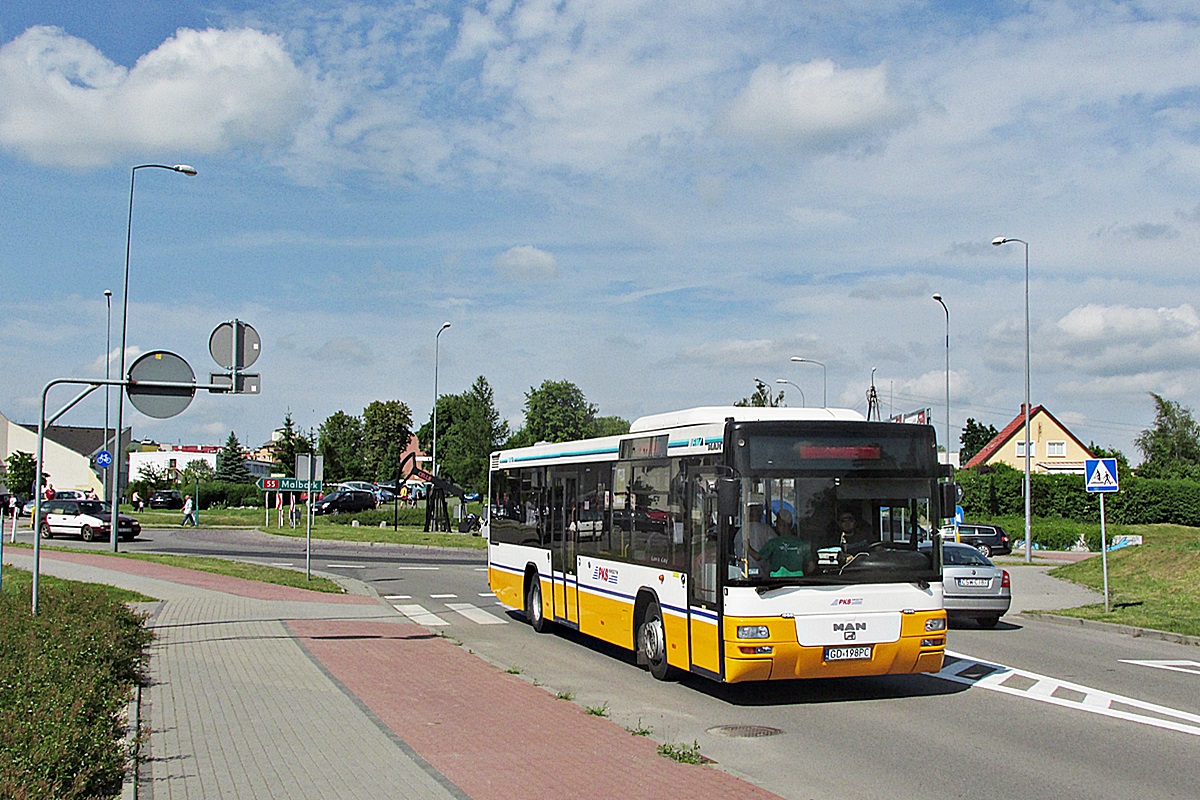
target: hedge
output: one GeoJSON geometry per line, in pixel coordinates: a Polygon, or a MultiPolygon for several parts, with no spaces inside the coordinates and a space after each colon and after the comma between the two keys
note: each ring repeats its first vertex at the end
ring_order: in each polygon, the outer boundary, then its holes
{"type": "Polygon", "coordinates": [[[145,680],[146,653],[153,634],[142,625],[143,618],[96,587],[73,585],[62,587],[46,586],[39,590],[39,614],[32,617],[29,586],[12,591],[6,574],[5,591],[0,593],[0,754],[0,797],[24,800],[35,798],[63,799],[113,797],[121,793],[127,756],[122,738],[126,730],[119,720],[134,684],[145,680]]]}
{"type": "MultiPolygon", "coordinates": [[[[1139,478],[1123,471],[1119,477],[1121,491],[1108,494],[1105,500],[1107,522],[1130,525],[1165,523],[1200,527],[1200,481],[1139,478]]],[[[958,471],[955,477],[965,491],[962,504],[966,517],[972,519],[1024,514],[1023,472],[1010,468],[998,468],[987,472],[976,469],[958,471]]],[[[1031,515],[1041,518],[1059,517],[1076,522],[1099,524],[1099,494],[1086,492],[1083,475],[1061,475],[1031,474],[1031,515]]]]}

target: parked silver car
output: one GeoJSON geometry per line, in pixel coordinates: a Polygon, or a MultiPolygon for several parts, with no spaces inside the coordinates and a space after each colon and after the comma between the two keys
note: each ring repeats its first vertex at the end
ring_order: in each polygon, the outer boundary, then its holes
{"type": "MultiPolygon", "coordinates": [[[[1008,572],[993,565],[991,561],[973,546],[946,541],[943,545],[943,582],[944,604],[950,619],[974,619],[981,627],[991,628],[997,625],[1001,616],[1009,611],[1011,604],[1011,581],[1008,572]]],[[[922,545],[921,549],[928,553],[930,545],[922,545]]]]}

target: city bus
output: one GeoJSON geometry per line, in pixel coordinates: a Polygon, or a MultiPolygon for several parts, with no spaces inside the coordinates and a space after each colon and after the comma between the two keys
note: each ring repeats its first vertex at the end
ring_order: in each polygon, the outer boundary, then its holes
{"type": "Polygon", "coordinates": [[[488,581],[500,604],[521,611],[536,632],[561,625],[626,649],[659,680],[683,670],[724,682],[936,672],[942,668],[947,620],[942,601],[941,547],[918,548],[919,542],[937,538],[941,519],[953,515],[955,496],[949,468],[939,464],[932,426],[868,421],[852,410],[733,407],[705,407],[639,418],[625,435],[502,450],[491,454],[488,508],[482,531],[488,542],[488,581]]]}

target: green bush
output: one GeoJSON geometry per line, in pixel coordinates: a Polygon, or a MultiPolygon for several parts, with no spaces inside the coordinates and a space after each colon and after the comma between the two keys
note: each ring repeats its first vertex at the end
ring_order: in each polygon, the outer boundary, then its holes
{"type": "MultiPolygon", "coordinates": [[[[200,510],[215,507],[235,508],[242,507],[262,507],[264,502],[263,493],[255,484],[244,484],[224,482],[200,483],[198,499],[200,510]]],[[[187,487],[181,487],[181,491],[187,493],[187,487]]]]}
{"type": "Polygon", "coordinates": [[[39,586],[39,614],[32,617],[29,582],[12,580],[15,570],[5,568],[4,592],[0,592],[0,754],[0,798],[89,798],[117,796],[121,791],[127,754],[123,745],[124,726],[118,721],[134,684],[143,681],[151,632],[143,626],[143,618],[123,604],[107,598],[101,589],[81,584],[39,586]]]}

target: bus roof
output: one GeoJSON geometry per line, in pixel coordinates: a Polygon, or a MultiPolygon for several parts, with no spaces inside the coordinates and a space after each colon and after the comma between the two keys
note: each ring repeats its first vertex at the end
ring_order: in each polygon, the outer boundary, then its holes
{"type": "Polygon", "coordinates": [[[805,421],[816,420],[865,421],[861,413],[849,409],[815,408],[709,406],[651,415],[640,417],[631,424],[630,433],[659,430],[705,424],[723,423],[731,417],[736,421],[782,421],[786,420],[805,421]]]}

